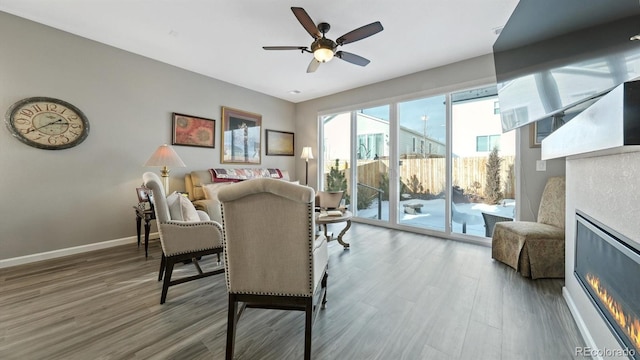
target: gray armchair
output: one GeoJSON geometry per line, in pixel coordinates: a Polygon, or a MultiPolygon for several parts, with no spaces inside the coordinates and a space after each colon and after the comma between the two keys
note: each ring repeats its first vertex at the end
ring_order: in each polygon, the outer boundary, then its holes
{"type": "MultiPolygon", "coordinates": [[[[326,238],[322,235],[315,235],[314,192],[313,188],[273,179],[265,178],[249,180],[220,189],[218,196],[221,205],[224,236],[226,278],[229,299],[226,356],[228,360],[233,359],[236,327],[237,322],[245,307],[253,307],[271,309],[296,310],[305,311],[305,359],[311,359],[312,326],[318,311],[326,302],[328,252],[326,238]]],[[[252,358],[248,353],[245,357],[252,358]]]]}
{"type": "MultiPolygon", "coordinates": [[[[154,208],[156,216],[156,220],[162,248],[162,255],[158,280],[164,279],[160,303],[163,304],[166,300],[169,287],[174,285],[224,272],[224,268],[220,267],[207,272],[202,271],[197,259],[206,255],[215,254],[219,257],[223,250],[222,243],[222,230],[220,224],[210,220],[208,215],[202,211],[193,209],[198,219],[173,219],[161,180],[155,173],[147,172],[143,174],[143,185],[151,190],[150,201],[154,208]],[[192,260],[199,274],[171,280],[174,265],[178,262],[187,262],[192,260]]],[[[189,200],[184,199],[190,204],[189,200]]]]}
{"type": "Polygon", "coordinates": [[[492,239],[492,258],[509,265],[524,276],[534,278],[564,278],[565,267],[565,177],[552,177],[547,180],[540,204],[537,222],[516,221],[510,222],[499,222],[495,224],[492,239]]]}

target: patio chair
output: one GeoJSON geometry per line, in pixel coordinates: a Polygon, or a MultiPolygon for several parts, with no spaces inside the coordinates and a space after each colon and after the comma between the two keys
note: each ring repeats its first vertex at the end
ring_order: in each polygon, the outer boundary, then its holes
{"type": "Polygon", "coordinates": [[[451,202],[452,221],[457,223],[462,224],[462,233],[466,235],[467,228],[467,224],[472,225],[481,223],[480,216],[462,211],[457,208],[454,202],[451,202]]]}
{"type": "Polygon", "coordinates": [[[491,237],[493,234],[494,227],[496,223],[506,221],[513,221],[513,218],[482,212],[482,214],[485,224],[485,237],[491,237]]]}

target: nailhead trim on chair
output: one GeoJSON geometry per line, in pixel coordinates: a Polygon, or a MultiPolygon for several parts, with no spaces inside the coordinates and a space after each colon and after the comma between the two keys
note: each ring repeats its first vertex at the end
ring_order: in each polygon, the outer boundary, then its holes
{"type": "MultiPolygon", "coordinates": [[[[225,271],[225,277],[227,288],[227,289],[231,289],[230,282],[230,276],[229,271],[225,271]]],[[[223,228],[222,235],[222,241],[223,249],[226,249],[227,240],[226,237],[226,232],[223,228]]],[[[228,259],[227,250],[223,251],[223,255],[225,263],[225,268],[227,263],[228,264],[229,264],[228,259]]],[[[225,218],[224,213],[224,207],[221,203],[220,209],[221,213],[221,218],[223,219],[225,218]]]]}
{"type": "MultiPolygon", "coordinates": [[[[236,294],[265,295],[286,296],[295,296],[312,297],[314,288],[314,276],[311,275],[309,283],[309,293],[303,294],[295,294],[264,292],[236,292],[236,294]]],[[[309,215],[309,235],[314,238],[315,234],[315,207],[312,201],[312,203],[307,204],[307,211],[309,215]]],[[[314,241],[311,241],[309,249],[309,272],[313,275],[313,253],[314,241]]],[[[230,271],[225,271],[225,276],[227,285],[227,289],[231,289],[230,282],[230,271]]],[[[222,230],[222,235],[223,233],[222,240],[223,248],[226,248],[226,231],[222,230]]],[[[225,264],[228,264],[227,252],[223,251],[225,264]]],[[[224,206],[221,206],[221,215],[224,220],[224,206]]]]}
{"type": "MultiPolygon", "coordinates": [[[[161,224],[176,225],[180,227],[192,227],[203,226],[202,222],[198,223],[184,223],[180,222],[180,223],[173,221],[165,222],[158,224],[159,225],[161,224]]],[[[213,249],[224,248],[224,242],[223,245],[219,247],[204,248],[196,249],[192,249],[188,251],[180,252],[176,252],[168,254],[165,253],[165,256],[172,256],[190,253],[196,251],[201,251],[213,249]]],[[[212,226],[217,227],[223,235],[224,239],[224,234],[220,225],[212,221],[212,226]]],[[[158,226],[158,231],[161,232],[161,228],[162,227],[158,226]]],[[[164,253],[164,248],[163,251],[164,253]]]]}
{"type": "Polygon", "coordinates": [[[314,282],[314,275],[313,271],[314,267],[313,258],[313,253],[315,242],[315,209],[314,200],[315,196],[313,196],[311,203],[307,204],[308,209],[307,212],[309,215],[309,236],[313,241],[309,242],[310,246],[309,253],[309,267],[310,265],[309,273],[311,274],[310,279],[309,287],[309,291],[313,296],[314,285],[313,280],[314,282]]]}

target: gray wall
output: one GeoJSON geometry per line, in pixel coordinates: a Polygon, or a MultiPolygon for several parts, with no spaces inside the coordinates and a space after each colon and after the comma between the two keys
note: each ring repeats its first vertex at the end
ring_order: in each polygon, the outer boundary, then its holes
{"type": "Polygon", "coordinates": [[[546,160],[546,171],[536,171],[536,161],[541,159],[541,148],[530,148],[529,133],[531,126],[527,125],[521,128],[520,154],[520,174],[519,178],[520,196],[516,211],[520,220],[529,221],[536,221],[542,193],[547,179],[553,176],[565,176],[565,158],[546,160]]]}
{"type": "MultiPolygon", "coordinates": [[[[136,204],[135,187],[140,185],[142,172],[159,170],[142,166],[159,145],[171,142],[171,113],[176,112],[216,119],[216,149],[177,146],[173,147],[188,167],[173,169],[171,173],[171,190],[184,190],[184,174],[192,170],[211,168],[220,164],[220,122],[221,106],[230,106],[263,115],[263,128],[294,131],[295,104],[209,78],[0,12],[0,111],[2,115],[15,101],[34,96],[47,96],[67,101],[78,107],[88,116],[91,128],[89,137],[77,147],[58,151],[36,149],[19,142],[3,125],[0,131],[0,260],[135,236],[135,218],[132,206],[136,204]]],[[[295,174],[296,157],[264,156],[264,140],[262,166],[284,168],[295,174]]]]}
{"type": "MultiPolygon", "coordinates": [[[[135,201],[134,188],[141,184],[141,173],[151,170],[142,166],[158,145],[171,142],[171,112],[177,112],[216,119],[216,150],[178,146],[174,147],[188,167],[172,169],[171,186],[173,190],[184,190],[183,175],[192,170],[211,168],[220,164],[220,107],[228,106],[263,114],[263,128],[296,132],[296,157],[264,156],[264,142],[262,166],[289,169],[294,179],[304,179],[304,163],[298,156],[303,146],[313,146],[314,156],[318,156],[317,112],[377,104],[386,101],[440,93],[488,84],[495,81],[492,57],[488,55],[394,79],[298,104],[294,104],[145,58],[0,12],[0,110],[4,111],[16,101],[33,96],[48,96],[68,101],[84,111],[91,123],[91,132],[86,141],[73,149],[50,151],[32,148],[11,137],[8,129],[0,130],[0,189],[2,197],[0,204],[0,260],[135,236],[133,208],[135,201]]],[[[523,140],[521,165],[526,181],[521,199],[530,199],[532,208],[536,210],[547,173],[535,173],[535,160],[540,158],[539,149],[529,149],[523,140]]],[[[310,165],[310,186],[316,186],[316,160],[311,160],[310,165]]],[[[548,163],[546,168],[557,168],[548,163]]]]}

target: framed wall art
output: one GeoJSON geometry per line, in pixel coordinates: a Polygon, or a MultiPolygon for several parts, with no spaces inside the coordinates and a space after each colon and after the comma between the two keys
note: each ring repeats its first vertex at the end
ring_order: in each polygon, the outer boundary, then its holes
{"type": "Polygon", "coordinates": [[[173,124],[172,145],[194,146],[199,147],[215,148],[215,120],[198,117],[177,113],[173,113],[173,124]]]}
{"type": "Polygon", "coordinates": [[[286,132],[266,129],[265,131],[266,145],[266,155],[287,156],[294,156],[294,133],[290,132],[286,132]]]}
{"type": "Polygon", "coordinates": [[[227,107],[222,107],[222,140],[221,163],[261,164],[261,128],[262,117],[261,115],[227,107]]]}

